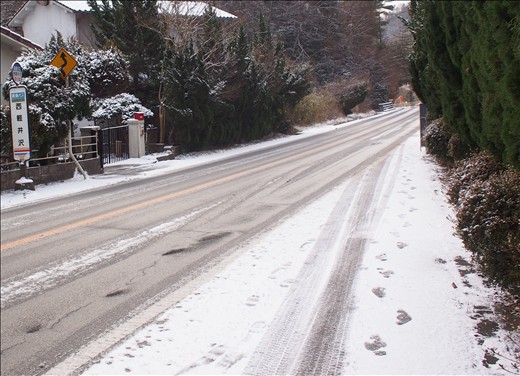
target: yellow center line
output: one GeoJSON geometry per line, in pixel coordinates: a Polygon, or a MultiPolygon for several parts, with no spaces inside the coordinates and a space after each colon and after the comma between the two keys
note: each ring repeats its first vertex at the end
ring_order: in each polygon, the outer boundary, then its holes
{"type": "MultiPolygon", "coordinates": [[[[149,200],[88,218],[65,225],[0,245],[0,251],[5,251],[12,248],[20,246],[45,238],[57,235],[73,229],[116,217],[126,213],[193,193],[254,173],[263,170],[270,168],[276,165],[282,164],[295,159],[300,158],[300,154],[316,153],[316,148],[312,151],[306,151],[252,168],[189,188],[176,192],[168,194],[149,200]]],[[[318,150],[330,149],[331,145],[323,145],[318,150]]],[[[332,145],[343,143],[345,140],[334,140],[332,145]]]]}
{"type": "Polygon", "coordinates": [[[270,163],[254,168],[246,170],[218,179],[189,188],[176,192],[168,194],[136,204],[78,221],[49,230],[29,236],[10,242],[0,245],[0,250],[3,251],[19,246],[27,244],[41,239],[57,235],[76,228],[90,225],[97,222],[113,218],[132,211],[173,199],[189,194],[197,192],[241,177],[271,167],[282,162],[279,159],[278,161],[270,163]]]}

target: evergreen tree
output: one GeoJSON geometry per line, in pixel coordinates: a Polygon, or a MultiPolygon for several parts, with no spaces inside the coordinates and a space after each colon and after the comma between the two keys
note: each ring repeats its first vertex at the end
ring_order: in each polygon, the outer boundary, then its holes
{"type": "MultiPolygon", "coordinates": [[[[90,118],[92,112],[112,102],[104,103],[100,98],[110,97],[114,94],[122,91],[127,87],[128,79],[128,74],[125,61],[112,49],[93,51],[86,50],[76,41],[72,39],[64,41],[60,33],[56,33],[43,51],[31,51],[25,52],[16,60],[21,64],[23,71],[23,84],[27,86],[29,109],[29,120],[31,136],[31,149],[38,150],[37,157],[45,157],[52,145],[60,143],[67,136],[70,122],[75,119],[90,118]],[[65,49],[78,61],[78,65],[74,68],[65,82],[60,78],[58,70],[49,64],[61,48],[65,49]]],[[[10,117],[2,118],[2,134],[10,134],[10,117]]],[[[10,153],[10,138],[2,137],[2,151],[10,153]]],[[[15,83],[10,79],[3,85],[3,95],[7,100],[8,90],[15,83]]],[[[139,108],[143,111],[139,103],[130,103],[128,108],[139,108]]],[[[9,115],[8,108],[3,113],[9,115]]],[[[144,109],[148,116],[150,111],[144,109]]]]}
{"type": "Polygon", "coordinates": [[[161,69],[161,61],[164,50],[164,43],[161,23],[156,0],[148,0],[127,1],[121,0],[103,0],[99,2],[95,0],[87,0],[93,15],[93,29],[99,47],[115,46],[124,56],[128,62],[128,69],[131,78],[130,87],[130,92],[140,99],[145,106],[152,108],[158,108],[157,90],[161,69]]]}
{"type": "MultiPolygon", "coordinates": [[[[38,150],[36,157],[45,157],[52,145],[67,136],[70,122],[76,117],[80,119],[90,115],[90,88],[86,73],[85,61],[82,57],[83,51],[80,45],[74,40],[64,41],[61,34],[57,33],[50,41],[43,51],[31,51],[25,52],[16,61],[22,66],[23,74],[22,84],[26,86],[29,106],[29,122],[31,137],[31,149],[38,150]],[[68,77],[66,82],[61,78],[58,69],[49,64],[61,48],[65,48],[68,52],[78,60],[78,64],[68,77]]],[[[3,86],[3,97],[8,100],[8,89],[16,84],[10,79],[3,86]]],[[[1,125],[10,129],[10,121],[1,125]]],[[[6,142],[2,138],[2,143],[6,142]]]]}
{"type": "Polygon", "coordinates": [[[412,19],[409,25],[414,37],[415,43],[411,61],[412,82],[418,95],[428,106],[430,111],[434,117],[443,116],[452,133],[458,135],[466,146],[487,150],[503,161],[520,169],[520,129],[518,122],[520,115],[520,68],[518,31],[520,20],[520,3],[512,1],[493,1],[450,2],[442,1],[412,1],[411,6],[412,19]]]}

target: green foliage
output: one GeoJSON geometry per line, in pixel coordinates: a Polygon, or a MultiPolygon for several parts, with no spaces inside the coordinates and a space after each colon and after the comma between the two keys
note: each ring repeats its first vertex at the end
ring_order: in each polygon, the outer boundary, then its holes
{"type": "MultiPolygon", "coordinates": [[[[52,145],[60,142],[67,136],[70,122],[76,118],[90,117],[92,111],[91,104],[91,98],[106,96],[126,88],[128,81],[125,61],[112,49],[95,51],[86,51],[73,39],[65,42],[59,33],[52,37],[49,43],[44,50],[25,52],[17,60],[23,68],[23,84],[27,87],[29,110],[29,122],[31,138],[31,148],[35,157],[45,157],[52,145]],[[58,69],[49,64],[61,48],[65,48],[79,63],[70,74],[66,82],[60,78],[58,69]]],[[[9,108],[3,112],[8,115],[2,122],[2,153],[12,154],[10,137],[3,137],[11,132],[9,108]]],[[[4,98],[8,99],[8,89],[15,84],[12,80],[8,80],[3,87],[4,98]]]]}
{"type": "Polygon", "coordinates": [[[238,28],[230,38],[225,38],[217,17],[208,11],[205,17],[205,30],[200,36],[193,36],[192,43],[180,50],[172,51],[167,60],[165,71],[165,85],[167,112],[172,120],[170,138],[184,150],[199,150],[218,145],[224,145],[257,139],[273,133],[287,130],[284,114],[310,91],[309,68],[304,65],[288,67],[285,62],[283,46],[273,38],[265,20],[260,19],[259,32],[250,37],[245,32],[243,27],[238,28]]]}
{"type": "Polygon", "coordinates": [[[455,163],[455,167],[449,171],[448,194],[457,211],[457,232],[482,269],[490,279],[520,296],[520,173],[520,68],[519,39],[520,3],[512,1],[411,1],[411,28],[415,43],[411,60],[411,70],[414,88],[422,101],[426,103],[433,117],[443,116],[445,127],[433,126],[427,132],[427,149],[444,160],[462,159],[475,149],[484,150],[490,154],[482,153],[455,163]]]}
{"type": "Polygon", "coordinates": [[[358,85],[348,86],[344,89],[344,93],[340,95],[340,99],[339,101],[344,114],[348,115],[352,113],[352,109],[356,106],[364,101],[369,91],[366,86],[367,85],[361,84],[356,84],[358,85]]]}
{"type": "MultiPolygon", "coordinates": [[[[49,43],[43,51],[32,51],[23,53],[17,60],[23,68],[23,79],[22,84],[26,86],[29,106],[29,124],[31,136],[31,149],[37,151],[36,156],[45,156],[55,142],[66,137],[68,130],[68,122],[77,117],[81,118],[90,115],[90,90],[88,81],[84,72],[85,68],[83,64],[78,63],[77,67],[73,70],[67,79],[67,83],[60,78],[58,69],[50,65],[51,61],[62,46],[75,57],[82,53],[80,46],[73,40],[64,41],[59,33],[49,43]]],[[[3,86],[3,95],[7,101],[9,88],[15,85],[13,81],[9,79],[3,86]]],[[[10,116],[9,121],[4,127],[10,127],[10,116]]]]}
{"type": "Polygon", "coordinates": [[[152,0],[127,1],[121,0],[104,0],[100,2],[93,0],[87,0],[93,15],[93,30],[100,48],[115,47],[122,53],[128,63],[128,71],[130,75],[130,92],[136,96],[148,108],[158,107],[157,90],[161,69],[161,61],[164,51],[164,44],[156,1],[152,0]]]}
{"type": "Polygon", "coordinates": [[[457,231],[467,249],[471,252],[481,268],[492,281],[520,297],[520,174],[513,169],[504,167],[499,161],[489,154],[481,153],[456,163],[455,167],[449,171],[448,188],[448,195],[451,203],[457,207],[457,231]]]}
{"type": "Polygon", "coordinates": [[[157,1],[100,1],[88,0],[94,14],[95,33],[100,45],[115,45],[127,60],[132,79],[131,83],[132,93],[146,104],[160,107],[159,125],[162,141],[176,144],[185,150],[196,150],[256,139],[288,128],[283,115],[310,91],[310,69],[304,65],[289,67],[285,61],[283,46],[275,40],[265,19],[260,17],[259,30],[252,37],[248,36],[243,27],[236,29],[232,35],[227,35],[213,10],[208,6],[200,21],[173,14],[163,18],[158,17],[157,1]]]}
{"type": "Polygon", "coordinates": [[[272,35],[283,41],[288,58],[293,61],[306,63],[312,66],[313,81],[314,87],[328,87],[339,82],[344,83],[346,87],[341,90],[336,86],[332,92],[336,97],[334,101],[339,101],[341,96],[348,92],[348,86],[355,82],[364,81],[369,92],[368,97],[372,102],[368,104],[373,108],[378,108],[378,103],[387,101],[396,95],[399,87],[409,81],[407,57],[412,43],[411,38],[404,37],[407,31],[402,34],[399,43],[395,41],[397,26],[384,37],[383,30],[390,19],[395,21],[396,14],[387,12],[393,7],[384,1],[304,1],[217,1],[215,5],[238,16],[250,31],[258,29],[258,14],[267,14],[272,35]]]}
{"type": "Polygon", "coordinates": [[[444,120],[451,131],[459,135],[461,142],[471,149],[475,147],[489,151],[498,158],[520,170],[520,127],[517,122],[520,117],[520,55],[519,51],[520,17],[520,3],[511,1],[415,1],[411,2],[411,21],[408,25],[413,34],[415,43],[411,58],[411,72],[414,89],[422,101],[427,104],[433,117],[443,116],[444,120]]]}

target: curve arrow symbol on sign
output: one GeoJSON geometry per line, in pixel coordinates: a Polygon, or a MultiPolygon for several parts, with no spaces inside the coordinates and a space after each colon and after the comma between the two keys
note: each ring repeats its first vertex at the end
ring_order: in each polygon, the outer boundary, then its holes
{"type": "Polygon", "coordinates": [[[77,64],[77,62],[66,50],[62,48],[56,55],[53,59],[50,64],[55,67],[60,71],[60,77],[65,80],[73,69],[74,69],[77,64]]]}
{"type": "Polygon", "coordinates": [[[68,63],[67,60],[65,52],[62,51],[60,55],[59,53],[61,59],[63,60],[63,64],[59,67],[60,73],[60,77],[65,80],[67,76],[64,71],[64,67],[66,67],[68,63]]]}

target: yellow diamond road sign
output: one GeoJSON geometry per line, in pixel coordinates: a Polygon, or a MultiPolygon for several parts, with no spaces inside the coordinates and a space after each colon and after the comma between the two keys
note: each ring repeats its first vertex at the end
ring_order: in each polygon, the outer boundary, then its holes
{"type": "Polygon", "coordinates": [[[62,48],[57,54],[51,62],[51,65],[54,66],[60,70],[60,77],[65,80],[78,63],[66,50],[62,48]]]}

